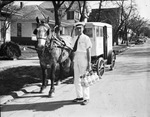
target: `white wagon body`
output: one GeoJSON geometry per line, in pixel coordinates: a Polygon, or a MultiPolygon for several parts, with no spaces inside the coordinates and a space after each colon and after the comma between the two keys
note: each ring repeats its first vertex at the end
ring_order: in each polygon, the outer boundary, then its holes
{"type": "Polygon", "coordinates": [[[112,26],[109,24],[97,22],[87,22],[85,26],[85,30],[86,28],[85,32],[90,38],[93,46],[92,47],[92,56],[98,56],[104,54],[104,46],[107,46],[107,50],[106,48],[107,53],[109,53],[109,51],[113,49],[112,44],[112,26]],[[106,41],[104,45],[104,25],[105,26],[107,27],[107,40],[105,40],[106,41]]]}
{"type": "MultiPolygon", "coordinates": [[[[105,70],[105,65],[110,65],[110,69],[112,70],[114,66],[115,62],[116,56],[113,50],[113,38],[112,29],[112,25],[106,23],[96,22],[86,22],[85,24],[85,28],[84,33],[90,37],[92,44],[91,54],[92,58],[92,67],[94,71],[97,71],[98,75],[101,76],[102,76],[105,70]]],[[[70,27],[66,27],[70,29],[70,31],[70,32],[73,39],[75,35],[76,36],[76,31],[71,29],[70,28],[74,26],[68,26],[70,27]],[[72,30],[72,33],[71,31],[72,30]]]]}

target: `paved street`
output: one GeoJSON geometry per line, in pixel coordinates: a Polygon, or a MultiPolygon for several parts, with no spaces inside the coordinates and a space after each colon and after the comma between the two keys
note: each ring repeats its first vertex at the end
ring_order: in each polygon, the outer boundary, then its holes
{"type": "Polygon", "coordinates": [[[75,93],[74,84],[68,84],[64,83],[56,87],[56,92],[54,98],[47,98],[49,88],[48,86],[45,92],[41,94],[37,93],[39,90],[35,90],[24,95],[12,101],[8,102],[2,106],[1,111],[1,117],[150,117],[150,104],[149,100],[150,94],[150,85],[149,87],[150,79],[149,77],[150,73],[150,60],[149,62],[150,56],[150,39],[148,42],[142,45],[136,45],[133,47],[131,47],[120,55],[117,55],[117,58],[114,71],[110,71],[106,68],[104,75],[101,80],[95,84],[90,88],[90,102],[88,105],[84,106],[79,103],[72,103],[72,99],[76,98],[75,93]]]}

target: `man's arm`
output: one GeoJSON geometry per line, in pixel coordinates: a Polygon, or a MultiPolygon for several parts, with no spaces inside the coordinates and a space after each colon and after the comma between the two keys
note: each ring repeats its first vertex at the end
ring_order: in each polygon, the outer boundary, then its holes
{"type": "Polygon", "coordinates": [[[91,48],[90,46],[87,50],[87,59],[88,63],[87,70],[90,71],[91,69],[91,48]]]}

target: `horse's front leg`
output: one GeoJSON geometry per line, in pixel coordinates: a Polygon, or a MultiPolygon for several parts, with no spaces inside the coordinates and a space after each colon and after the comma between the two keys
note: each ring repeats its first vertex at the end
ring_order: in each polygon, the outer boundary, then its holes
{"type": "Polygon", "coordinates": [[[60,85],[62,81],[63,77],[63,70],[61,62],[59,65],[59,71],[58,75],[59,73],[56,83],[56,85],[60,85]]]}
{"type": "Polygon", "coordinates": [[[51,78],[51,85],[49,93],[49,97],[54,97],[55,90],[54,83],[56,77],[55,74],[56,70],[56,66],[54,64],[51,69],[50,80],[51,78]]]}
{"type": "Polygon", "coordinates": [[[40,93],[44,92],[43,91],[46,87],[48,83],[47,78],[47,69],[42,67],[41,66],[42,72],[42,87],[41,85],[40,93]]]}

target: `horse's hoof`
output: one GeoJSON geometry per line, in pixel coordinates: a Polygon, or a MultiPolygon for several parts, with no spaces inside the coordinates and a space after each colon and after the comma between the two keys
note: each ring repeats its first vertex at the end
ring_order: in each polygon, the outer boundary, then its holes
{"type": "Polygon", "coordinates": [[[39,93],[43,93],[43,89],[40,89],[39,93]]]}
{"type": "Polygon", "coordinates": [[[41,93],[43,93],[46,88],[47,87],[41,87],[40,92],[41,93]]]}
{"type": "Polygon", "coordinates": [[[50,91],[48,97],[52,98],[53,96],[54,98],[55,94],[54,92],[50,93],[50,91]]]}

